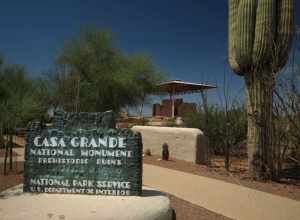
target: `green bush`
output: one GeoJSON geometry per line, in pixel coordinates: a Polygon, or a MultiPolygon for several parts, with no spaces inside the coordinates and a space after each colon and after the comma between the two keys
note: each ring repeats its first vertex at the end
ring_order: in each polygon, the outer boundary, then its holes
{"type": "Polygon", "coordinates": [[[184,118],[184,122],[186,127],[197,128],[201,129],[204,133],[209,139],[209,146],[211,153],[219,155],[219,154],[223,155],[225,152],[225,148],[228,141],[231,151],[235,151],[239,150],[239,144],[243,142],[246,138],[247,134],[247,123],[246,112],[243,106],[239,105],[235,105],[231,107],[231,109],[226,112],[225,109],[217,105],[212,105],[208,107],[207,115],[204,111],[193,113],[187,114],[184,118]]]}

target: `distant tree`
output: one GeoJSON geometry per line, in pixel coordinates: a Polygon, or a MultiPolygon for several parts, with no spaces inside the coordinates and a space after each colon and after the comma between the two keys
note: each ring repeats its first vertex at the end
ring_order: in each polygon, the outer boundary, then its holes
{"type": "Polygon", "coordinates": [[[45,109],[41,107],[41,103],[38,96],[37,91],[37,87],[34,86],[34,81],[28,78],[24,67],[17,65],[5,65],[0,73],[0,89],[2,94],[0,104],[1,111],[0,114],[1,120],[1,124],[7,128],[14,128],[18,126],[24,126],[29,121],[33,119],[42,115],[45,109]]]}
{"type": "Polygon", "coordinates": [[[5,143],[6,150],[5,161],[5,166],[9,151],[10,157],[10,168],[12,168],[12,158],[13,136],[15,133],[17,127],[24,127],[30,121],[37,118],[41,118],[44,114],[46,107],[42,103],[43,98],[42,98],[40,93],[39,88],[34,82],[34,81],[28,78],[26,71],[24,67],[19,65],[12,65],[6,64],[1,61],[0,72],[0,132],[1,142],[2,148],[5,143]],[[5,134],[7,139],[5,142],[3,136],[5,134]]]}
{"type": "Polygon", "coordinates": [[[87,29],[81,33],[79,37],[75,39],[67,41],[57,59],[58,69],[52,76],[53,100],[57,105],[62,107],[68,111],[100,111],[113,110],[117,112],[122,108],[128,106],[134,106],[143,103],[147,100],[149,94],[155,91],[157,83],[162,79],[162,75],[158,70],[149,57],[141,54],[130,55],[126,55],[119,49],[115,45],[111,32],[94,29],[87,29]]]}
{"type": "Polygon", "coordinates": [[[142,116],[143,110],[144,105],[150,102],[149,94],[151,94],[154,92],[158,92],[157,89],[157,84],[163,80],[165,76],[161,73],[157,71],[156,67],[155,67],[150,58],[144,55],[140,54],[141,55],[135,55],[128,58],[129,62],[129,65],[131,69],[132,77],[132,81],[127,83],[133,84],[130,86],[133,90],[136,99],[135,101],[137,106],[138,104],[140,108],[139,110],[140,116],[142,116]]]}

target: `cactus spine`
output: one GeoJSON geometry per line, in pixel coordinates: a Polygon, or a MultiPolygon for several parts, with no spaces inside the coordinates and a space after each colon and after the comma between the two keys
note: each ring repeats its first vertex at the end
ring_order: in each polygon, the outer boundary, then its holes
{"type": "Polygon", "coordinates": [[[269,178],[274,176],[272,136],[273,136],[272,123],[273,89],[274,91],[276,73],[286,64],[292,40],[294,29],[294,0],[229,0],[229,62],[231,67],[236,74],[244,76],[246,84],[246,90],[248,121],[248,135],[247,139],[249,168],[254,177],[261,178],[269,178]]]}

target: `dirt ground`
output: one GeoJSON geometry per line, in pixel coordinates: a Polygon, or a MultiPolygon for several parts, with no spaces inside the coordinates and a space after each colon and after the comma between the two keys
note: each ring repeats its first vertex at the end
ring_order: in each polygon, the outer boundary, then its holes
{"type": "Polygon", "coordinates": [[[232,168],[231,172],[227,172],[224,167],[224,162],[222,158],[218,157],[212,159],[212,166],[209,167],[171,158],[170,161],[164,161],[160,160],[159,161],[160,157],[151,155],[153,156],[145,156],[143,159],[145,163],[159,166],[180,171],[208,177],[218,179],[223,181],[241,185],[254,189],[278,195],[283,196],[296,200],[300,201],[300,181],[291,180],[289,179],[283,180],[279,183],[270,181],[266,182],[255,181],[251,179],[247,173],[246,164],[245,160],[233,158],[232,164],[232,168]]]}
{"type": "Polygon", "coordinates": [[[7,170],[7,175],[4,176],[3,173],[3,164],[0,165],[0,192],[15,185],[23,183],[23,162],[19,163],[14,163],[13,166],[13,170],[11,171],[7,170]]]}
{"type": "MultiPolygon", "coordinates": [[[[199,206],[193,204],[181,199],[171,195],[167,194],[171,202],[171,206],[175,211],[177,220],[230,220],[230,219],[221,215],[217,214],[199,206]]],[[[4,176],[3,173],[3,165],[0,165],[0,192],[15,185],[23,183],[23,163],[14,163],[13,166],[14,169],[12,171],[8,172],[8,175],[4,176]]]]}
{"type": "MultiPolygon", "coordinates": [[[[0,158],[3,157],[4,159],[5,155],[5,149],[0,149],[0,158]]],[[[18,154],[17,153],[13,151],[13,156],[17,156],[18,154]]],[[[9,156],[9,153],[8,154],[9,156]]]]}
{"type": "Polygon", "coordinates": [[[169,199],[170,199],[172,208],[175,210],[176,214],[176,220],[229,220],[231,219],[221,215],[220,215],[199,206],[198,206],[186,201],[172,195],[168,195],[169,199]]]}

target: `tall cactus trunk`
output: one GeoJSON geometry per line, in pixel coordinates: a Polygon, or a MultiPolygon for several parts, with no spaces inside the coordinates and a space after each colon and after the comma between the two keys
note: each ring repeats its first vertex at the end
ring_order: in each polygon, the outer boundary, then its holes
{"type": "Polygon", "coordinates": [[[249,167],[253,177],[260,178],[274,178],[274,169],[273,162],[274,156],[272,116],[273,93],[275,82],[275,73],[279,72],[287,62],[293,36],[294,30],[295,0],[229,0],[229,51],[229,62],[231,67],[236,74],[245,76],[247,91],[248,127],[248,147],[249,167]]]}
{"type": "Polygon", "coordinates": [[[273,93],[275,82],[275,77],[270,77],[271,74],[265,74],[258,72],[260,73],[250,73],[245,75],[246,87],[248,122],[247,146],[248,150],[248,162],[250,173],[253,178],[260,179],[269,179],[274,177],[273,162],[273,126],[272,113],[273,97],[273,93]]]}

